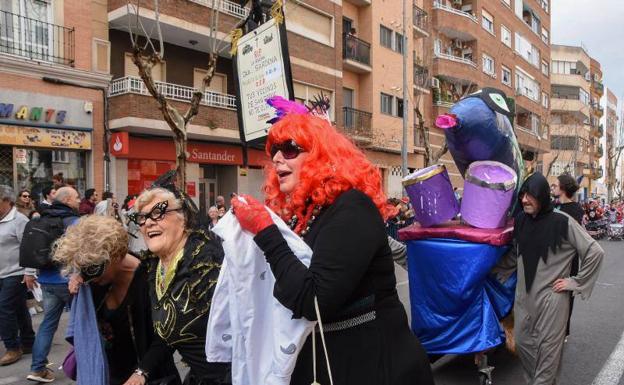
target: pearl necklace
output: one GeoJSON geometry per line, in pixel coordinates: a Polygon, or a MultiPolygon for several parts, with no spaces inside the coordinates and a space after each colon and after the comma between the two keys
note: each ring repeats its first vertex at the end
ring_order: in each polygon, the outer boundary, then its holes
{"type": "MultiPolygon", "coordinates": [[[[306,234],[308,234],[312,225],[318,217],[323,207],[320,205],[316,205],[312,211],[312,215],[308,221],[307,221],[305,229],[301,231],[299,235],[302,239],[306,234]]],[[[299,219],[295,213],[287,223],[290,228],[294,231],[297,226],[299,219]]]]}

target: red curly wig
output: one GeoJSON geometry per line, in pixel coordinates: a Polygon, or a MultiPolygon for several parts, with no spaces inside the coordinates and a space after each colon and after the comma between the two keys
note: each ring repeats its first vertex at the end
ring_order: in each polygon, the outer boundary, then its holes
{"type": "Polygon", "coordinates": [[[298,222],[296,232],[301,232],[312,213],[314,206],[330,206],[340,194],[351,189],[357,189],[370,197],[385,220],[396,213],[396,208],[388,204],[382,189],[380,172],[351,141],[324,119],[312,115],[291,113],[285,116],[270,128],[266,145],[266,151],[269,156],[271,144],[293,140],[308,152],[308,156],[302,165],[299,182],[292,193],[287,195],[280,191],[277,173],[272,165],[267,165],[265,182],[263,189],[265,193],[267,206],[287,220],[294,214],[303,219],[298,222]]]}

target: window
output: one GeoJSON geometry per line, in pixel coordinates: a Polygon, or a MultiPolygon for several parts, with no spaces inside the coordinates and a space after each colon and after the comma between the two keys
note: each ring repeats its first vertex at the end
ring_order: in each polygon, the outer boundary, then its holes
{"type": "Polygon", "coordinates": [[[402,34],[396,33],[395,34],[395,51],[402,54],[403,53],[404,45],[404,38],[402,34]]]}
{"type": "Polygon", "coordinates": [[[506,67],[502,66],[501,67],[502,69],[501,74],[502,72],[501,82],[506,85],[511,87],[512,86],[512,82],[511,77],[512,77],[511,70],[506,67]]]}
{"type": "Polygon", "coordinates": [[[542,92],[542,106],[547,109],[549,108],[549,97],[547,93],[542,92]]]}
{"type": "Polygon", "coordinates": [[[549,44],[549,31],[545,28],[542,27],[542,34],[541,36],[542,40],[545,44],[549,44]]]}
{"type": "Polygon", "coordinates": [[[293,83],[293,87],[296,100],[302,103],[308,104],[309,102],[314,100],[322,95],[329,98],[331,108],[329,112],[330,119],[334,120],[334,107],[335,103],[333,90],[318,87],[318,86],[301,83],[295,81],[293,83]]]}
{"type": "MultiPolygon", "coordinates": [[[[164,61],[161,63],[155,64],[152,68],[152,76],[154,81],[166,82],[166,62],[164,61]]],[[[139,77],[139,73],[138,69],[132,60],[132,54],[127,52],[125,54],[125,76],[130,76],[139,77]]]]}
{"type": "Polygon", "coordinates": [[[546,13],[549,13],[549,0],[540,0],[540,4],[542,8],[543,8],[546,13]]]}
{"type": "Polygon", "coordinates": [[[381,93],[381,113],[389,115],[393,115],[393,97],[394,96],[383,93],[381,93]]]}
{"type": "Polygon", "coordinates": [[[502,0],[502,1],[506,6],[511,7],[511,0],[502,0]]]}
{"type": "Polygon", "coordinates": [[[548,77],[549,75],[549,65],[547,61],[543,60],[542,61],[542,66],[541,64],[542,72],[543,74],[548,77]]]}
{"type": "MultiPolygon", "coordinates": [[[[227,94],[227,76],[224,74],[215,73],[207,90],[214,92],[223,94],[227,94]]],[[[203,80],[207,73],[207,70],[196,68],[194,70],[194,88],[199,89],[201,88],[203,80]]]]}
{"type": "Polygon", "coordinates": [[[588,93],[584,90],[581,88],[579,88],[579,99],[583,104],[588,105],[590,104],[590,98],[589,93],[588,93]]]}
{"type": "Polygon", "coordinates": [[[0,2],[0,10],[8,12],[3,17],[0,38],[2,45],[2,52],[23,56],[39,60],[54,60],[55,56],[63,57],[64,53],[62,43],[60,48],[56,47],[60,42],[58,37],[54,36],[53,29],[46,24],[53,22],[53,8],[49,1],[31,0],[5,0],[0,2]],[[21,19],[22,16],[34,20],[21,19]]]}
{"type": "Polygon", "coordinates": [[[321,11],[301,3],[285,2],[284,8],[287,20],[288,18],[287,29],[297,34],[326,45],[334,47],[334,20],[332,16],[321,11]]]}
{"type": "Polygon", "coordinates": [[[501,25],[501,41],[506,45],[511,48],[512,46],[511,37],[511,33],[509,29],[503,25],[501,25]]]}
{"type": "Polygon", "coordinates": [[[539,103],[540,99],[540,91],[539,84],[528,74],[518,67],[516,67],[515,75],[516,94],[523,95],[532,100],[539,103]]]}
{"type": "Polygon", "coordinates": [[[442,43],[440,39],[436,38],[434,41],[434,52],[435,54],[439,54],[442,53],[442,43]]]}
{"type": "Polygon", "coordinates": [[[489,32],[494,35],[495,34],[494,29],[494,19],[491,14],[484,10],[482,10],[482,24],[483,28],[489,32]]]}
{"type": "Polygon", "coordinates": [[[68,153],[67,151],[57,150],[53,150],[52,153],[52,162],[55,163],[69,163],[68,153]]]}
{"type": "Polygon", "coordinates": [[[483,63],[482,61],[483,72],[491,76],[494,75],[495,77],[495,66],[494,59],[490,56],[486,54],[483,54],[483,63]]]}
{"type": "Polygon", "coordinates": [[[404,106],[403,99],[401,99],[397,98],[397,110],[395,116],[402,118],[403,118],[403,114],[404,106]]]}
{"type": "Polygon", "coordinates": [[[385,47],[391,49],[392,49],[392,38],[393,32],[392,30],[381,25],[380,28],[380,44],[385,47]]]}
{"type": "Polygon", "coordinates": [[[516,31],[515,36],[515,51],[519,53],[522,57],[537,68],[539,68],[540,64],[540,53],[537,47],[533,46],[528,40],[518,33],[516,31]]]}
{"type": "Polygon", "coordinates": [[[576,62],[562,61],[553,60],[552,63],[552,73],[557,74],[579,74],[581,73],[577,73],[576,64],[576,62]]]}

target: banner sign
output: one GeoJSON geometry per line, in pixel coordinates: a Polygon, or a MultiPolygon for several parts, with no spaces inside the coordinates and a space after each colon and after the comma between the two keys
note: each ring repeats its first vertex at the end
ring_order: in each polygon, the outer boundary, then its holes
{"type": "Polygon", "coordinates": [[[27,127],[3,125],[0,124],[0,143],[7,145],[67,149],[82,149],[87,150],[91,149],[91,132],[41,128],[35,127],[27,127]]]}
{"type": "Polygon", "coordinates": [[[259,141],[266,137],[270,124],[266,122],[275,116],[275,110],[266,103],[267,99],[275,95],[279,95],[288,99],[294,99],[290,61],[288,52],[286,32],[284,22],[278,23],[273,18],[242,37],[238,40],[236,54],[233,61],[237,96],[237,107],[241,139],[245,143],[259,141]]]}

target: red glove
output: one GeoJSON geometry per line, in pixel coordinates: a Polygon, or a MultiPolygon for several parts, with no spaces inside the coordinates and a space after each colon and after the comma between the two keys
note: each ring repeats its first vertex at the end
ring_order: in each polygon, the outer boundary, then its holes
{"type": "Polygon", "coordinates": [[[231,203],[235,215],[243,229],[250,232],[255,235],[266,228],[274,224],[274,223],[269,213],[262,204],[252,197],[248,195],[240,195],[247,203],[239,200],[239,196],[236,196],[231,199],[231,203]]]}

